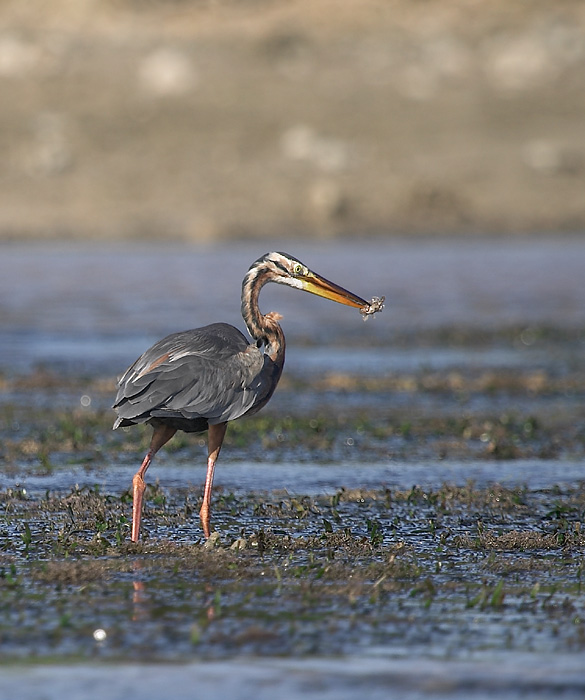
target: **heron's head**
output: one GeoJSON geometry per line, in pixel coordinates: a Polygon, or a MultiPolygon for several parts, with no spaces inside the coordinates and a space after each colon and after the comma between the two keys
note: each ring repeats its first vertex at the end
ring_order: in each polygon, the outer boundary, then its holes
{"type": "Polygon", "coordinates": [[[333,301],[356,308],[363,309],[369,306],[369,302],[312,271],[298,259],[286,253],[280,252],[270,252],[258,259],[250,268],[250,273],[254,270],[263,275],[262,283],[271,282],[281,284],[314,294],[333,301]]]}

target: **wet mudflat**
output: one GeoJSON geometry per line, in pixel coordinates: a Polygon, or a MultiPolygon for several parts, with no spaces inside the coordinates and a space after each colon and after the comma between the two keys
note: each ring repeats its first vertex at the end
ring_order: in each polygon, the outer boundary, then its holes
{"type": "Polygon", "coordinates": [[[2,576],[2,649],[4,657],[188,660],[192,658],[224,658],[242,654],[292,656],[364,653],[377,646],[389,655],[420,654],[442,658],[464,658],[486,649],[556,653],[584,650],[583,550],[585,538],[579,529],[585,507],[583,487],[539,489],[445,485],[436,489],[340,489],[332,495],[313,496],[283,492],[236,494],[222,489],[215,500],[214,519],[216,535],[204,546],[194,514],[198,493],[194,488],[150,489],[147,513],[149,537],[138,545],[128,544],[126,494],[119,498],[90,487],[73,488],[69,493],[30,495],[14,489],[2,492],[4,546],[2,576]],[[108,635],[101,641],[99,628],[108,635]]]}
{"type": "MultiPolygon", "coordinates": [[[[260,685],[287,697],[351,697],[366,673],[372,696],[431,697],[546,696],[581,697],[584,691],[585,615],[584,565],[585,531],[585,367],[581,311],[571,302],[574,285],[563,275],[558,300],[545,280],[542,323],[533,316],[538,296],[528,306],[526,324],[517,297],[514,323],[498,307],[481,328],[463,320],[475,302],[462,283],[458,322],[429,316],[415,327],[403,307],[394,328],[391,305],[375,323],[355,319],[359,331],[344,338],[336,325],[300,324],[304,298],[285,315],[293,321],[285,376],[271,404],[258,416],[230,425],[218,468],[212,520],[216,535],[205,544],[198,521],[206,454],[201,437],[178,435],[150,469],[142,542],[129,543],[130,482],[150,439],[147,427],[111,432],[114,375],[134,359],[133,352],[110,372],[113,354],[124,353],[125,328],[115,331],[105,290],[96,306],[96,287],[77,299],[76,311],[43,328],[54,309],[46,292],[34,305],[22,296],[19,314],[2,302],[6,330],[0,343],[13,348],[19,333],[33,339],[34,357],[26,343],[18,347],[18,372],[4,359],[0,384],[1,481],[0,485],[0,655],[21,671],[3,671],[3,681],[30,692],[51,678],[57,692],[79,688],[59,664],[75,662],[85,683],[94,671],[83,663],[126,662],[117,672],[122,687],[141,674],[132,663],[183,662],[178,673],[188,684],[199,678],[203,695],[217,686],[244,698],[260,685]],[[65,363],[53,354],[57,345],[78,362],[65,363]],[[85,314],[92,321],[89,335],[78,325],[85,314]],[[94,347],[117,349],[104,360],[94,347]],[[32,658],[52,667],[27,666],[32,658]],[[556,323],[546,314],[561,308],[556,323]],[[84,356],[91,337],[94,355],[84,356]],[[236,689],[227,686],[236,677],[242,681],[236,689]]],[[[373,272],[372,290],[346,284],[367,295],[384,292],[382,271],[373,272]]],[[[161,330],[159,317],[145,326],[142,341],[161,330]]],[[[31,265],[35,251],[18,253],[31,265]]],[[[467,283],[480,287],[488,282],[477,277],[467,283]]],[[[576,271],[575,250],[567,252],[576,271]]],[[[156,667],[163,679],[169,667],[156,667]]]]}

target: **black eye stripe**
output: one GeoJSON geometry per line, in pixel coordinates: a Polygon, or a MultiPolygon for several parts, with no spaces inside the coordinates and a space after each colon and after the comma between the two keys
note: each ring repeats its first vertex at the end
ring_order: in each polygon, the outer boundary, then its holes
{"type": "Polygon", "coordinates": [[[289,270],[286,268],[284,264],[279,261],[274,261],[273,259],[272,263],[283,272],[286,274],[290,274],[289,270]]]}

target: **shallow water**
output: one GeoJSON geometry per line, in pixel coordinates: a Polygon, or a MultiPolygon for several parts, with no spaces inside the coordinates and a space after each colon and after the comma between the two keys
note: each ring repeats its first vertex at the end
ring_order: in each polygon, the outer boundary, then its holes
{"type": "MultiPolygon", "coordinates": [[[[364,324],[356,311],[275,285],[267,285],[260,298],[263,310],[274,308],[284,315],[283,325],[291,348],[311,338],[319,345],[335,346],[335,352],[320,360],[318,352],[288,357],[299,367],[302,359],[317,371],[326,363],[340,371],[368,365],[372,371],[385,371],[408,364],[444,366],[468,359],[449,353],[438,354],[429,349],[408,348],[408,356],[384,357],[384,351],[397,333],[453,328],[493,329],[515,326],[527,328],[526,345],[533,343],[530,327],[581,328],[585,325],[582,282],[585,277],[585,237],[554,236],[538,239],[431,239],[320,243],[273,241],[206,247],[153,243],[68,245],[39,243],[3,244],[0,248],[0,371],[24,372],[39,364],[118,374],[153,341],[170,332],[222,320],[244,329],[239,311],[240,283],[250,263],[268,249],[287,249],[317,271],[365,298],[386,295],[387,309],[364,324]],[[342,348],[361,346],[382,348],[371,360],[342,348]]],[[[496,366],[523,361],[491,348],[487,362],[496,366]]]]}
{"type": "MultiPolygon", "coordinates": [[[[2,244],[0,252],[0,383],[1,435],[10,467],[0,473],[0,490],[17,489],[23,510],[5,511],[1,529],[0,592],[12,597],[9,551],[25,573],[36,561],[24,552],[22,518],[51,494],[66,499],[74,486],[98,488],[117,509],[142,455],[91,433],[84,448],[48,447],[62,415],[108,411],[112,396],[91,381],[111,381],[153,341],[173,331],[224,319],[244,330],[239,311],[240,281],[250,262],[269,249],[286,249],[317,271],[364,297],[387,295],[387,309],[364,324],[356,311],[270,284],[261,294],[261,307],[281,311],[288,343],[286,373],[291,385],[281,387],[265,412],[270,416],[326,415],[336,427],[329,446],[225,447],[216,474],[216,495],[240,499],[242,512],[218,511],[216,522],[225,539],[264,528],[309,534],[322,533],[322,517],[316,514],[311,523],[274,522],[270,509],[263,513],[263,499],[327,499],[344,489],[437,490],[444,484],[520,487],[538,504],[528,516],[522,511],[490,523],[491,510],[480,516],[470,509],[448,526],[454,531],[475,533],[479,516],[494,530],[524,527],[538,534],[551,525],[545,516],[563,489],[577,490],[585,477],[583,423],[585,237],[550,237],[537,239],[405,240],[328,243],[253,243],[208,247],[146,243],[103,245],[2,244]],[[363,437],[343,422],[348,415],[363,414],[373,427],[397,427],[378,439],[363,437]],[[498,459],[486,449],[495,422],[520,458],[498,459]],[[426,389],[421,379],[452,374],[459,389],[426,389]],[[510,377],[510,382],[477,387],[476,377],[510,377]],[[463,440],[457,422],[463,415],[477,433],[463,440]],[[49,388],[33,373],[38,366],[48,369],[49,388]],[[316,387],[324,377],[337,375],[344,381],[316,387]],[[405,378],[400,392],[381,382],[405,378]],[[404,436],[401,421],[421,429],[404,436]],[[366,390],[358,383],[365,378],[380,379],[366,390]],[[511,430],[508,417],[517,416],[518,430],[511,430]],[[444,433],[453,417],[455,433],[444,433]]],[[[173,683],[175,697],[202,697],[220,691],[234,698],[349,698],[364,693],[373,698],[584,697],[582,600],[578,553],[561,549],[498,553],[502,561],[552,563],[555,571],[525,569],[533,587],[542,582],[543,592],[514,599],[518,578],[505,579],[511,590],[505,607],[467,610],[465,600],[450,600],[448,586],[480,586],[498,582],[485,551],[465,553],[461,572],[430,568],[423,576],[447,587],[429,613],[419,595],[426,584],[415,581],[380,608],[386,617],[380,627],[367,596],[358,604],[368,620],[361,627],[350,598],[299,632],[302,658],[266,659],[258,649],[211,639],[210,654],[224,660],[202,664],[192,644],[180,590],[200,590],[196,572],[180,573],[177,584],[173,568],[145,576],[152,602],[144,629],[129,623],[131,578],[123,571],[110,580],[70,586],[68,595],[34,579],[23,587],[43,618],[40,638],[26,608],[18,614],[31,631],[22,648],[6,648],[19,659],[36,652],[43,660],[75,659],[78,665],[0,667],[0,687],[12,698],[95,697],[99,696],[157,698],[173,683]],[[116,646],[96,644],[90,634],[100,622],[99,600],[110,606],[108,624],[117,631],[116,646]],[[142,643],[148,658],[194,661],[183,665],[140,664],[142,643]],[[69,599],[82,601],[80,620],[68,609],[69,599]],[[43,635],[60,640],[54,652],[43,635]],[[346,631],[357,646],[342,646],[346,631]],[[126,662],[112,667],[102,662],[115,658],[126,662]],[[326,651],[311,659],[310,646],[326,651]],[[99,599],[84,599],[86,589],[99,599]]],[[[186,493],[195,501],[204,478],[205,450],[195,439],[179,450],[161,453],[147,476],[181,507],[186,493]]],[[[368,516],[404,519],[383,537],[388,550],[400,536],[421,560],[437,551],[424,506],[368,516]]],[[[199,538],[198,519],[157,521],[156,508],[144,521],[150,540],[187,544],[199,538]]],[[[33,549],[45,554],[67,515],[45,520],[37,513],[30,516],[33,549]]],[[[229,639],[241,631],[240,609],[248,600],[235,589],[232,613],[225,590],[226,609],[217,626],[229,639]]],[[[369,536],[358,505],[341,512],[360,537],[369,536]]],[[[578,528],[583,516],[570,504],[566,529],[578,528]]],[[[114,553],[112,561],[133,560],[136,555],[114,553]]],[[[84,566],[100,560],[92,554],[79,557],[84,566]]],[[[284,564],[267,556],[267,572],[284,564]]],[[[270,605],[292,605],[278,593],[270,605]]],[[[142,559],[154,563],[159,555],[146,552],[142,559]]],[[[92,430],[105,431],[103,419],[92,430]]]]}
{"type": "MultiPolygon", "coordinates": [[[[335,464],[287,462],[280,463],[240,460],[231,463],[228,458],[218,466],[214,483],[216,491],[225,490],[237,494],[283,490],[292,495],[299,494],[311,496],[334,494],[341,488],[356,489],[385,488],[407,490],[416,485],[424,489],[432,489],[443,483],[462,485],[471,481],[480,489],[494,482],[511,489],[529,484],[533,490],[575,484],[585,479],[585,470],[582,460],[554,460],[442,461],[363,463],[357,459],[335,464]]],[[[54,469],[50,473],[37,475],[24,471],[17,475],[0,475],[0,489],[17,487],[26,489],[29,495],[42,495],[47,491],[67,491],[74,485],[91,488],[97,486],[106,493],[121,493],[128,488],[135,464],[126,457],[124,466],[108,464],[99,469],[70,466],[64,469],[54,469]]],[[[205,481],[205,458],[191,464],[179,464],[171,457],[161,457],[149,472],[149,481],[160,481],[162,488],[191,487],[198,489],[205,481]]]]}
{"type": "Polygon", "coordinates": [[[397,654],[398,658],[387,658],[374,652],[364,657],[310,660],[266,660],[251,658],[237,661],[198,663],[185,665],[139,664],[108,666],[93,665],[22,667],[0,671],[0,677],[6,696],[20,700],[60,700],[65,697],[93,700],[104,698],[132,700],[158,700],[167,694],[171,685],[174,700],[196,700],[218,695],[235,700],[298,700],[350,700],[362,696],[375,700],[429,700],[451,698],[455,700],[514,700],[562,698],[568,700],[582,698],[585,693],[585,678],[582,655],[492,655],[463,662],[411,658],[397,654]]]}

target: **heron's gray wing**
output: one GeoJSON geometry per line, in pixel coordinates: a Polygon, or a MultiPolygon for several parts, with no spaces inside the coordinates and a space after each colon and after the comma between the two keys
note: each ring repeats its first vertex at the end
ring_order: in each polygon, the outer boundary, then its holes
{"type": "Polygon", "coordinates": [[[173,334],[158,342],[138,359],[120,379],[114,407],[119,417],[116,425],[131,422],[143,422],[154,417],[173,417],[196,421],[201,418],[212,424],[235,419],[252,409],[256,403],[272,391],[273,375],[269,360],[235,328],[226,324],[213,324],[202,328],[173,334]]]}

